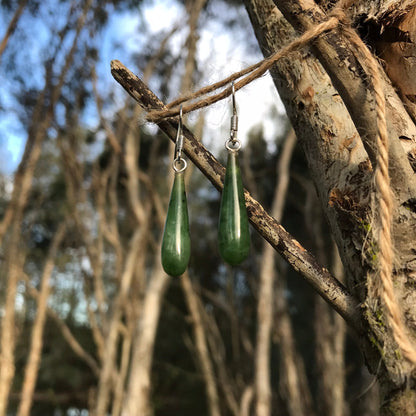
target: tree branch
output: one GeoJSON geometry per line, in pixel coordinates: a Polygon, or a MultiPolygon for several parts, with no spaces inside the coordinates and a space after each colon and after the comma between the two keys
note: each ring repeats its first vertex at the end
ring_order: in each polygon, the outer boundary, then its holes
{"type": "Polygon", "coordinates": [[[28,0],[22,0],[19,4],[19,5],[12,18],[9,24],[5,34],[1,42],[0,43],[0,60],[3,53],[6,47],[11,36],[15,30],[18,22],[28,2],[28,0]]]}
{"type": "MultiPolygon", "coordinates": [[[[374,112],[375,104],[372,82],[370,75],[368,58],[365,52],[367,47],[352,28],[342,24],[339,29],[324,34],[314,41],[312,50],[330,77],[334,86],[339,93],[363,142],[374,169],[377,163],[377,144],[378,128],[377,119],[374,112]]],[[[399,140],[403,134],[404,126],[414,131],[413,123],[406,112],[400,99],[387,79],[381,66],[378,65],[386,99],[386,110],[389,141],[389,160],[392,184],[395,190],[403,189],[401,198],[402,202],[412,197],[416,191],[414,184],[413,171],[409,163],[402,163],[406,159],[405,152],[399,140]]],[[[292,25],[296,29],[304,32],[328,19],[328,15],[314,2],[309,0],[296,0],[292,2],[287,2],[283,0],[274,0],[274,2],[285,17],[292,25]]]]}
{"type": "MultiPolygon", "coordinates": [[[[345,287],[317,262],[315,258],[303,247],[272,217],[266,212],[262,206],[245,190],[246,203],[249,219],[253,226],[282,256],[346,321],[354,329],[360,333],[361,319],[359,307],[356,301],[347,291],[345,287]]],[[[188,129],[184,126],[184,151],[201,172],[205,175],[218,190],[222,190],[225,169],[213,156],[193,135],[188,129]]],[[[115,60],[111,62],[111,72],[116,81],[146,110],[155,109],[165,109],[164,105],[154,93],[135,75],[120,62],[115,60]]],[[[160,128],[174,142],[178,125],[176,120],[166,119],[157,123],[160,128]]]]}
{"type": "MultiPolygon", "coordinates": [[[[64,321],[52,308],[48,306],[46,311],[49,316],[54,320],[61,332],[64,338],[68,344],[75,354],[79,357],[90,367],[93,372],[95,376],[99,376],[100,369],[98,364],[94,357],[89,354],[81,345],[72,333],[68,326],[64,321]]],[[[33,286],[30,280],[29,276],[24,273],[23,272],[22,276],[26,283],[27,288],[31,297],[38,301],[40,294],[38,290],[33,286]]],[[[34,400],[36,401],[36,394],[35,392],[34,400]]]]}

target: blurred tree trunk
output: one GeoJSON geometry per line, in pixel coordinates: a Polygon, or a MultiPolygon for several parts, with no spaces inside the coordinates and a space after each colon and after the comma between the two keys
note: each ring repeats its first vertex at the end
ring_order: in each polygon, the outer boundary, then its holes
{"type": "Polygon", "coordinates": [[[113,313],[109,322],[108,331],[105,336],[105,344],[101,370],[96,401],[97,401],[95,413],[97,415],[106,414],[108,405],[111,400],[111,395],[113,388],[113,383],[116,376],[116,365],[118,358],[117,350],[119,341],[119,333],[124,309],[128,301],[128,297],[139,254],[144,248],[145,237],[147,230],[145,227],[139,227],[136,231],[131,239],[129,246],[129,250],[126,254],[126,259],[120,283],[120,288],[113,306],[113,313]]]}
{"type": "MultiPolygon", "coordinates": [[[[153,412],[150,402],[151,386],[151,373],[154,345],[163,297],[170,279],[162,269],[158,256],[155,260],[156,267],[146,287],[139,321],[133,341],[131,366],[127,392],[123,409],[123,415],[130,416],[137,415],[150,416],[153,412]]],[[[181,92],[186,93],[190,88],[195,67],[196,47],[198,38],[197,25],[201,12],[207,0],[200,0],[196,1],[187,1],[186,6],[188,17],[189,32],[185,45],[187,49],[187,56],[185,62],[185,69],[181,83],[181,92]]],[[[156,253],[159,255],[161,242],[159,242],[156,253]]]]}
{"type": "Polygon", "coordinates": [[[33,114],[23,157],[15,175],[14,186],[11,200],[0,225],[0,240],[6,249],[5,274],[7,278],[6,297],[4,311],[1,326],[0,353],[0,416],[6,415],[9,394],[15,371],[14,352],[16,340],[15,303],[17,284],[23,268],[24,253],[20,240],[23,215],[27,203],[36,165],[40,156],[42,144],[52,123],[56,104],[59,98],[68,71],[73,60],[80,33],[86,23],[86,15],[93,1],[88,0],[81,12],[76,23],[76,30],[71,47],[66,56],[55,85],[51,85],[49,66],[45,64],[45,86],[43,91],[39,94],[33,114]],[[6,234],[10,226],[10,237],[6,234]]]}
{"type": "MultiPolygon", "coordinates": [[[[221,416],[219,401],[218,388],[211,358],[209,353],[208,344],[205,332],[206,330],[203,320],[201,301],[187,271],[181,278],[181,284],[189,312],[191,316],[195,341],[195,346],[203,378],[204,378],[208,407],[210,416],[221,416]]],[[[192,86],[192,80],[195,69],[198,35],[197,27],[201,12],[207,1],[208,0],[200,0],[196,1],[188,1],[186,5],[188,16],[189,33],[185,43],[187,46],[187,54],[185,62],[185,70],[181,82],[180,94],[185,94],[190,93],[192,86]]],[[[203,116],[201,116],[198,121],[196,128],[198,137],[202,137],[204,122],[203,116]]],[[[187,184],[189,184],[189,179],[193,170],[193,166],[188,165],[187,178],[187,184]]]]}
{"type": "Polygon", "coordinates": [[[50,281],[54,266],[57,252],[60,244],[66,232],[66,225],[64,221],[58,228],[52,241],[48,255],[45,263],[40,285],[40,290],[37,299],[37,308],[36,317],[33,325],[29,353],[25,369],[22,391],[21,402],[20,400],[17,416],[29,416],[36,384],[36,381],[41,359],[41,355],[43,343],[43,333],[47,311],[47,304],[50,292],[50,281]]]}
{"type": "MultiPolygon", "coordinates": [[[[313,407],[311,395],[308,384],[303,359],[297,348],[286,298],[286,285],[284,273],[278,273],[277,278],[275,303],[276,307],[276,318],[275,331],[277,335],[277,339],[281,353],[281,377],[280,381],[285,398],[288,411],[291,416],[300,415],[313,416],[313,407]]],[[[296,142],[296,135],[292,128],[286,138],[279,162],[277,171],[278,183],[276,190],[274,203],[272,208],[273,216],[280,222],[283,214],[285,199],[283,197],[287,192],[287,188],[289,184],[290,168],[289,164],[293,153],[296,142]]]]}
{"type": "MultiPolygon", "coordinates": [[[[69,346],[75,354],[89,366],[94,374],[98,376],[99,372],[99,368],[97,363],[93,357],[81,346],[69,328],[61,318],[57,314],[53,309],[47,306],[46,311],[50,318],[54,321],[61,332],[62,336],[66,341],[69,346]]],[[[39,291],[33,287],[30,281],[30,276],[24,275],[25,282],[30,295],[33,299],[34,298],[38,303],[40,295],[39,291]]]]}
{"type": "MultiPolygon", "coordinates": [[[[412,366],[399,352],[378,301],[367,302],[366,277],[377,273],[377,266],[368,253],[371,249],[368,245],[368,227],[374,214],[371,209],[372,180],[376,161],[375,146],[377,131],[373,94],[367,82],[368,67],[361,50],[344,36],[341,27],[318,38],[312,45],[315,57],[305,50],[292,54],[276,63],[271,72],[306,156],[319,198],[329,222],[345,268],[347,285],[357,301],[364,305],[363,328],[360,345],[371,371],[377,371],[382,393],[382,414],[411,414],[416,412],[416,393],[412,366]],[[384,365],[378,367],[380,359],[384,365]]],[[[415,273],[414,231],[416,222],[414,166],[416,128],[402,102],[379,66],[387,105],[387,124],[389,135],[389,160],[391,185],[394,194],[393,237],[395,250],[394,289],[409,333],[414,335],[416,318],[414,306],[416,295],[413,284],[415,273]]],[[[296,37],[293,26],[302,33],[328,18],[331,8],[331,2],[314,3],[301,0],[292,2],[261,0],[245,0],[246,5],[257,37],[264,54],[268,55],[296,37]]],[[[347,10],[352,22],[365,32],[376,30],[365,39],[371,43],[374,39],[394,36],[390,41],[394,44],[406,38],[406,43],[413,47],[414,31],[414,3],[408,2],[374,0],[367,2],[359,2],[347,10]],[[406,27],[409,32],[399,32],[403,18],[407,15],[406,27]]],[[[404,50],[396,47],[394,59],[390,64],[399,73],[406,71],[400,66],[398,57],[404,50]]],[[[408,47],[406,58],[414,59],[415,51],[408,47]]]]}
{"type": "MultiPolygon", "coordinates": [[[[159,261],[153,272],[151,280],[147,288],[139,322],[137,326],[135,338],[133,342],[133,349],[130,373],[127,392],[123,409],[123,416],[137,415],[150,416],[153,412],[150,402],[151,386],[151,369],[153,357],[153,350],[160,313],[162,300],[170,279],[163,270],[159,261]]],[[[157,253],[161,252],[159,244],[157,253]]]]}
{"type": "MultiPolygon", "coordinates": [[[[234,416],[240,416],[243,406],[239,404],[239,400],[237,390],[237,384],[232,376],[229,363],[231,360],[227,358],[226,354],[225,341],[222,336],[219,328],[214,316],[205,312],[206,331],[207,339],[212,358],[214,364],[215,372],[217,375],[218,385],[230,414],[234,416]]],[[[231,307],[228,305],[224,305],[227,311],[227,314],[232,314],[231,307]]],[[[240,397],[243,398],[244,394],[240,397]]]]}
{"type": "MultiPolygon", "coordinates": [[[[317,404],[319,414],[339,416],[346,416],[347,409],[344,397],[345,383],[345,367],[344,354],[346,326],[342,318],[319,296],[315,296],[315,317],[314,321],[315,335],[315,350],[318,391],[317,404]]],[[[323,214],[312,183],[308,179],[304,185],[306,192],[306,199],[304,211],[305,225],[309,232],[314,238],[312,243],[318,259],[321,263],[330,265],[334,275],[338,280],[344,283],[343,268],[335,243],[333,243],[332,254],[329,250],[324,224],[323,214]]]]}
{"type": "MultiPolygon", "coordinates": [[[[318,296],[316,296],[315,310],[316,336],[316,351],[317,363],[321,371],[318,370],[318,374],[322,374],[321,382],[322,402],[322,413],[335,416],[348,416],[347,407],[344,396],[346,379],[345,354],[346,325],[342,318],[337,314],[318,296]]],[[[342,283],[344,281],[342,264],[337,251],[337,247],[334,244],[332,267],[333,273],[342,283]]]]}
{"type": "Polygon", "coordinates": [[[346,415],[346,407],[344,398],[345,380],[344,351],[345,333],[345,323],[320,297],[316,297],[315,304],[315,325],[316,347],[315,349],[319,391],[318,398],[318,410],[319,414],[342,416],[346,415]]]}
{"type": "MultiPolygon", "coordinates": [[[[275,261],[276,254],[274,249],[265,241],[262,255],[260,261],[260,278],[258,291],[257,308],[257,332],[255,358],[255,394],[256,400],[255,411],[257,416],[270,416],[272,413],[272,393],[270,375],[270,355],[271,339],[273,324],[275,297],[284,297],[284,291],[275,291],[275,280],[276,276],[275,261]]],[[[296,141],[296,137],[292,129],[287,136],[284,143],[278,164],[277,175],[278,181],[276,186],[274,198],[271,210],[271,214],[279,223],[283,214],[287,190],[289,182],[289,170],[291,158],[296,141]]],[[[282,361],[290,358],[283,353],[281,357],[282,361]]],[[[288,377],[288,373],[282,372],[281,377],[283,378],[288,377]]],[[[289,332],[281,333],[282,337],[289,336],[289,332]]],[[[301,406],[303,401],[297,400],[295,404],[301,406]]],[[[287,401],[291,402],[293,397],[289,396],[287,401]]],[[[288,325],[290,325],[290,318],[288,317],[288,325]]],[[[298,399],[302,399],[299,394],[298,399]]]]}
{"type": "MultiPolygon", "coordinates": [[[[14,352],[16,340],[15,304],[15,300],[17,292],[17,284],[23,269],[25,256],[19,243],[20,237],[20,221],[12,225],[11,235],[8,241],[9,246],[7,251],[5,265],[8,272],[7,277],[6,294],[6,298],[4,306],[4,312],[1,324],[1,334],[0,345],[1,349],[0,362],[0,415],[5,416],[7,411],[8,398],[15,371],[15,359],[14,352]]],[[[19,221],[21,215],[14,217],[19,221]]]]}
{"type": "Polygon", "coordinates": [[[187,54],[185,62],[185,69],[182,78],[180,90],[180,94],[185,94],[191,91],[193,76],[195,69],[197,47],[197,43],[199,38],[198,29],[198,23],[201,12],[208,0],[186,0],[186,8],[188,16],[188,23],[189,31],[185,45],[187,49],[187,54]]]}
{"type": "Polygon", "coordinates": [[[194,332],[195,342],[202,373],[204,378],[209,412],[209,416],[221,416],[219,400],[218,390],[212,363],[209,353],[203,320],[201,312],[201,306],[199,297],[196,293],[188,273],[185,273],[181,278],[181,283],[185,296],[189,312],[190,312],[194,332]]]}
{"type": "Polygon", "coordinates": [[[8,26],[3,38],[0,43],[0,62],[3,53],[6,48],[7,45],[9,40],[16,28],[19,20],[28,2],[28,0],[21,0],[8,26]]]}
{"type": "MultiPolygon", "coordinates": [[[[97,308],[89,308],[89,318],[101,363],[97,392],[94,407],[91,412],[97,415],[105,414],[112,402],[112,414],[116,415],[120,413],[125,390],[125,381],[130,360],[132,340],[134,326],[142,304],[142,291],[132,290],[138,280],[145,280],[144,264],[149,242],[149,228],[151,224],[151,203],[143,203],[138,197],[140,190],[139,179],[140,173],[137,167],[138,153],[138,142],[137,128],[127,115],[127,109],[123,109],[120,117],[123,121],[115,132],[108,131],[112,136],[108,138],[111,150],[111,157],[107,167],[102,172],[98,166],[95,170],[92,192],[95,196],[95,209],[99,215],[97,237],[92,240],[88,228],[89,218],[82,212],[82,208],[87,200],[87,195],[75,178],[82,178],[82,173],[73,174],[83,168],[74,165],[77,149],[63,148],[63,154],[67,162],[67,182],[75,181],[69,187],[69,199],[73,201],[75,221],[78,225],[78,229],[86,245],[92,267],[93,279],[92,291],[89,297],[97,302],[97,308]],[[120,168],[125,169],[127,176],[126,186],[129,206],[133,215],[134,232],[127,240],[122,237],[117,219],[118,208],[118,177],[120,168]],[[109,244],[114,253],[114,281],[117,285],[115,299],[111,303],[106,292],[108,283],[103,275],[102,255],[105,243],[109,244]],[[117,137],[125,137],[125,147],[124,166],[120,167],[117,137]],[[111,311],[108,317],[105,312],[107,308],[111,311]],[[81,207],[81,212],[77,211],[76,205],[81,207]],[[67,157],[72,153],[72,157],[67,157]]],[[[136,116],[137,111],[133,111],[131,118],[136,116]]]]}
{"type": "Polygon", "coordinates": [[[366,367],[362,365],[361,372],[361,378],[360,383],[357,390],[358,391],[357,395],[353,397],[353,401],[357,403],[355,407],[355,413],[364,416],[378,416],[380,413],[380,400],[379,385],[377,382],[377,378],[369,373],[366,367]]]}
{"type": "Polygon", "coordinates": [[[276,297],[276,302],[275,306],[276,310],[275,317],[276,315],[275,335],[281,354],[280,365],[281,377],[279,381],[282,394],[285,400],[287,411],[290,416],[300,415],[307,416],[314,416],[312,397],[305,370],[304,360],[297,347],[291,321],[288,304],[284,295],[286,290],[286,282],[282,273],[276,283],[276,291],[283,294],[276,297]]]}
{"type": "MultiPolygon", "coordinates": [[[[152,205],[159,218],[161,211],[159,197],[155,191],[151,189],[151,193],[145,202],[141,193],[142,187],[148,190],[151,178],[138,167],[140,151],[140,135],[136,121],[140,116],[141,110],[137,107],[132,111],[127,103],[119,115],[120,122],[116,126],[115,130],[109,125],[102,113],[102,101],[95,88],[96,102],[101,121],[107,134],[107,138],[116,158],[122,150],[119,138],[125,137],[123,153],[124,168],[127,174],[126,186],[129,206],[132,212],[136,230],[129,246],[128,253],[124,253],[120,237],[106,235],[112,240],[117,253],[118,271],[124,267],[117,296],[112,306],[112,314],[108,323],[101,330],[97,326],[97,319],[94,313],[90,313],[90,321],[97,340],[97,346],[101,352],[102,365],[94,407],[92,414],[100,415],[105,413],[111,402],[112,416],[118,416],[125,412],[128,406],[132,406],[134,414],[147,414],[151,411],[149,401],[151,360],[162,298],[169,279],[158,266],[160,262],[158,254],[154,255],[149,236],[149,228],[152,223],[152,205]],[[146,263],[153,256],[154,269],[151,281],[147,283],[146,263]],[[140,372],[139,381],[135,384],[130,381],[135,379],[140,372]],[[140,412],[133,409],[137,403],[140,407],[140,412]],[[116,352],[121,344],[121,353],[116,352]],[[131,393],[129,388],[138,390],[131,393]]],[[[177,28],[175,27],[163,39],[158,50],[149,60],[144,71],[144,79],[148,80],[152,74],[158,61],[165,51],[168,40],[177,28]]],[[[95,286],[95,295],[99,305],[105,305],[104,284],[100,278],[93,281],[102,282],[95,286]]],[[[117,208],[114,207],[110,220],[114,230],[116,226],[117,208]]],[[[102,218],[106,218],[104,206],[100,210],[102,218]]],[[[95,71],[92,78],[96,82],[95,71]]]]}
{"type": "MultiPolygon", "coordinates": [[[[333,315],[333,361],[332,359],[334,378],[336,381],[332,387],[332,396],[334,401],[333,408],[333,415],[348,416],[347,404],[345,398],[345,392],[347,372],[345,357],[345,352],[347,328],[345,321],[337,314],[333,311],[331,311],[333,315]]],[[[339,255],[337,246],[333,242],[333,254],[332,269],[334,274],[341,282],[345,282],[344,272],[342,262],[339,255]]]]}

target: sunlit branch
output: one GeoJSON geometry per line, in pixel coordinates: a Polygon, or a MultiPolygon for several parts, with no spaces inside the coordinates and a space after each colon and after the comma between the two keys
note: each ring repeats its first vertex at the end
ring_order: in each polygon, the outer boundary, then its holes
{"type": "MultiPolygon", "coordinates": [[[[361,327],[359,305],[342,284],[317,262],[315,258],[280,225],[273,217],[268,214],[262,206],[245,190],[246,204],[250,221],[254,227],[281,255],[346,321],[352,328],[359,332],[361,327]]],[[[225,169],[214,157],[193,135],[185,126],[184,133],[185,138],[184,151],[195,165],[211,182],[218,190],[222,190],[225,169]]],[[[164,105],[154,93],[135,75],[120,62],[114,59],[111,64],[111,71],[114,78],[139,104],[144,110],[159,109],[165,109],[164,105]]],[[[173,119],[167,119],[157,123],[160,129],[174,142],[177,128],[177,121],[173,119]]]]}

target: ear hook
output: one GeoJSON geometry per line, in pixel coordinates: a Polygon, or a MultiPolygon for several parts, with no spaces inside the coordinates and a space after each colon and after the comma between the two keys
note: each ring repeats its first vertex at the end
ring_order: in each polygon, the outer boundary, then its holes
{"type": "Polygon", "coordinates": [[[183,142],[182,121],[182,114],[183,116],[182,108],[182,104],[180,107],[179,118],[177,134],[175,142],[175,146],[174,159],[177,160],[181,159],[182,154],[183,142]]]}
{"type": "Polygon", "coordinates": [[[235,85],[233,80],[231,84],[232,94],[232,103],[233,111],[233,115],[237,115],[236,105],[235,94],[235,85]]]}
{"type": "Polygon", "coordinates": [[[231,118],[231,127],[230,138],[233,144],[235,144],[237,140],[238,122],[235,94],[235,87],[234,82],[233,80],[231,84],[232,96],[232,108],[233,114],[231,118]]]}
{"type": "Polygon", "coordinates": [[[179,119],[178,126],[177,134],[175,142],[174,158],[173,165],[173,169],[177,172],[181,172],[186,169],[187,163],[182,157],[182,153],[184,138],[182,129],[183,125],[182,118],[183,114],[182,105],[180,105],[179,119]]]}

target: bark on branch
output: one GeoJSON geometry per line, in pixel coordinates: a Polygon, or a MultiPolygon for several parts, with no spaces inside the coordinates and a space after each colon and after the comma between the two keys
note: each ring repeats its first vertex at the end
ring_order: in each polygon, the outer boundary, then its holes
{"type": "MultiPolygon", "coordinates": [[[[322,35],[313,44],[312,50],[330,77],[333,84],[342,98],[361,138],[374,169],[376,165],[378,127],[374,111],[375,106],[373,88],[369,79],[369,62],[362,49],[366,47],[353,29],[343,25],[338,29],[322,35]]],[[[415,191],[413,176],[413,172],[409,163],[402,163],[406,158],[404,150],[400,143],[404,123],[411,125],[412,121],[403,117],[401,124],[397,123],[398,114],[405,114],[403,104],[386,78],[380,65],[379,67],[386,99],[387,125],[389,137],[389,158],[392,186],[396,189],[404,188],[406,190],[400,195],[401,203],[409,198],[409,190],[415,191]]],[[[291,2],[280,0],[274,0],[274,2],[287,20],[298,30],[305,31],[316,25],[329,18],[320,7],[310,0],[298,0],[291,2]]]]}
{"type": "MultiPolygon", "coordinates": [[[[258,202],[246,191],[245,195],[247,208],[250,221],[254,227],[296,271],[300,273],[312,286],[346,321],[355,331],[360,332],[361,324],[361,317],[359,307],[356,301],[347,291],[345,287],[317,262],[315,258],[290,235],[274,218],[270,216],[258,202]]],[[[185,138],[184,151],[201,172],[205,175],[218,190],[222,190],[225,169],[212,155],[193,135],[185,126],[184,133],[185,138]]],[[[164,105],[154,93],[135,75],[120,62],[115,60],[111,62],[111,72],[116,81],[137,101],[142,108],[148,111],[152,109],[165,109],[164,105]]],[[[173,142],[176,136],[177,120],[167,119],[157,123],[159,128],[166,133],[173,142]]]]}

